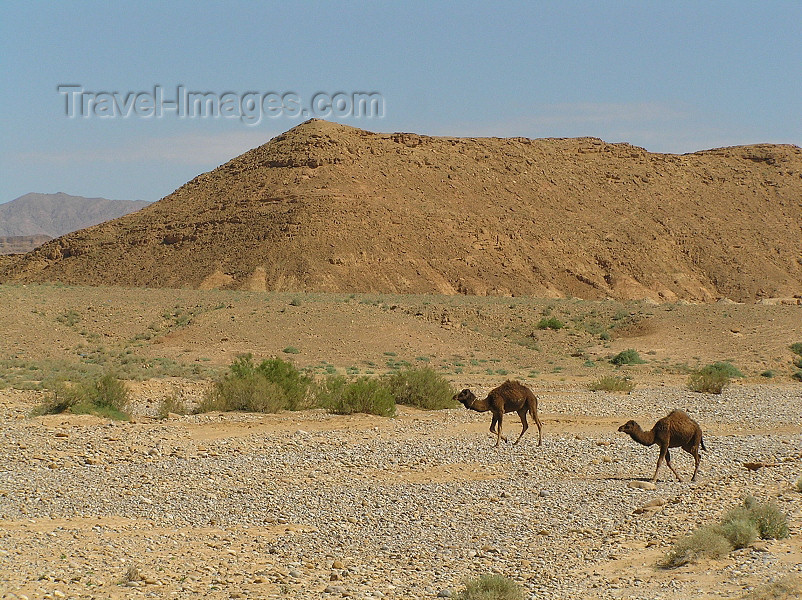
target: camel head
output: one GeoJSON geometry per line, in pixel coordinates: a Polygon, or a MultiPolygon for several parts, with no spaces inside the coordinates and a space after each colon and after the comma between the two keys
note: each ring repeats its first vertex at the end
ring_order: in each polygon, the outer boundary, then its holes
{"type": "Polygon", "coordinates": [[[468,389],[464,389],[454,396],[453,399],[463,404],[466,408],[470,408],[470,407],[476,400],[476,396],[468,389]]]}
{"type": "Polygon", "coordinates": [[[622,432],[630,434],[639,429],[638,424],[634,420],[630,420],[618,428],[618,432],[622,432]]]}

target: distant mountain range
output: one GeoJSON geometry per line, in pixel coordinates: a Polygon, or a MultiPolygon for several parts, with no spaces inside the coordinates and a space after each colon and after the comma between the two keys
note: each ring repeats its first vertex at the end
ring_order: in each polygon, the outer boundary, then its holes
{"type": "Polygon", "coordinates": [[[0,253],[16,253],[28,251],[40,245],[49,239],[126,215],[147,206],[150,202],[142,201],[110,200],[103,198],[90,198],[74,196],[59,192],[54,194],[29,193],[9,202],[0,205],[0,253]]]}

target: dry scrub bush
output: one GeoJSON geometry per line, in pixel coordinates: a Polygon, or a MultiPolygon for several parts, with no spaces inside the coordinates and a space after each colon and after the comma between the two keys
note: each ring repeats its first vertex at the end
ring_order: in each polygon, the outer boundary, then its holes
{"type": "Polygon", "coordinates": [[[109,372],[100,376],[88,377],[76,382],[60,381],[52,384],[51,391],[52,396],[48,401],[34,409],[33,415],[54,414],[66,412],[77,414],[92,414],[118,420],[127,420],[131,417],[126,412],[130,402],[130,396],[125,384],[109,372]]]}
{"type": "Polygon", "coordinates": [[[742,548],[751,544],[758,536],[763,539],[782,539],[789,535],[787,517],[773,503],[760,503],[752,497],[747,497],[742,505],[726,513],[719,524],[702,526],[691,534],[680,539],[658,565],[665,568],[674,568],[702,558],[717,558],[736,548],[742,548]]]}
{"type": "Polygon", "coordinates": [[[484,575],[476,579],[471,580],[466,583],[466,588],[457,594],[456,600],[523,600],[524,596],[523,589],[516,583],[510,579],[497,574],[491,575],[484,575]]]}
{"type": "Polygon", "coordinates": [[[783,539],[789,536],[789,529],[786,515],[773,503],[760,503],[755,499],[751,497],[747,497],[744,501],[743,506],[725,516],[725,521],[733,514],[737,516],[742,514],[748,519],[755,524],[759,535],[761,539],[783,539]]]}
{"type": "Polygon", "coordinates": [[[802,577],[795,574],[788,574],[775,581],[757,587],[743,597],[743,600],[790,600],[802,597],[802,577]]]}
{"type": "Polygon", "coordinates": [[[723,534],[719,526],[709,525],[701,527],[689,535],[678,540],[658,565],[664,568],[675,568],[695,561],[701,558],[717,558],[723,556],[731,551],[733,547],[729,541],[723,534]]]}
{"type": "Polygon", "coordinates": [[[630,393],[635,388],[635,384],[630,378],[614,376],[604,376],[588,385],[589,391],[599,391],[622,392],[630,393]]]}

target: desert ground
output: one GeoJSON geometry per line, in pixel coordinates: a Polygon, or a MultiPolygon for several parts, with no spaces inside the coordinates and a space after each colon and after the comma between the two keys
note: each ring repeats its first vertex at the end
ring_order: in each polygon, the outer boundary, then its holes
{"type": "MultiPolygon", "coordinates": [[[[467,579],[496,572],[517,581],[532,598],[622,598],[635,599],[740,598],[768,583],[802,577],[802,495],[795,486],[802,473],[802,384],[794,380],[791,345],[802,340],[802,306],[786,304],[698,304],[426,295],[332,294],[68,287],[60,285],[2,285],[0,368],[0,598],[430,598],[455,596],[467,579]],[[522,381],[539,395],[544,445],[532,426],[518,445],[493,446],[489,416],[458,408],[428,412],[401,406],[393,419],[366,415],[337,416],[318,409],[277,414],[217,413],[157,416],[162,399],[177,396],[191,408],[235,356],[249,352],[259,359],[278,355],[315,374],[380,375],[406,365],[431,365],[458,388],[469,387],[481,395],[510,377],[522,381]],[[757,542],[720,559],[664,570],[655,565],[677,538],[717,519],[748,496],[776,503],[789,517],[790,538],[757,542]],[[68,414],[30,417],[32,409],[47,398],[48,380],[111,369],[124,377],[134,399],[131,422],[68,414]],[[706,445],[697,482],[688,482],[694,461],[678,448],[673,455],[682,483],[664,465],[655,486],[649,486],[658,449],[641,447],[616,429],[631,417],[648,427],[674,407],[684,409],[701,424],[706,445]],[[691,393],[684,385],[691,369],[728,359],[744,373],[719,395],[691,393]],[[630,395],[588,391],[589,383],[608,373],[630,377],[637,385],[630,395]],[[646,362],[615,368],[609,358],[630,347],[646,362]],[[559,329],[538,329],[542,317],[553,317],[565,325],[559,329]],[[750,471],[743,462],[764,462],[773,465],[750,471]]],[[[521,427],[515,414],[505,420],[506,433],[516,438],[521,427]]]]}

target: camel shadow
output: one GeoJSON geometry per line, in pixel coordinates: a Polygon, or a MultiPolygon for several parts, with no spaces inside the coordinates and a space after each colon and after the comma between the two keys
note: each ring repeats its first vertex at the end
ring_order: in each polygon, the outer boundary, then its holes
{"type": "Polygon", "coordinates": [[[609,476],[602,476],[589,478],[598,481],[631,481],[652,482],[651,477],[636,477],[624,475],[611,475],[609,476]]]}

